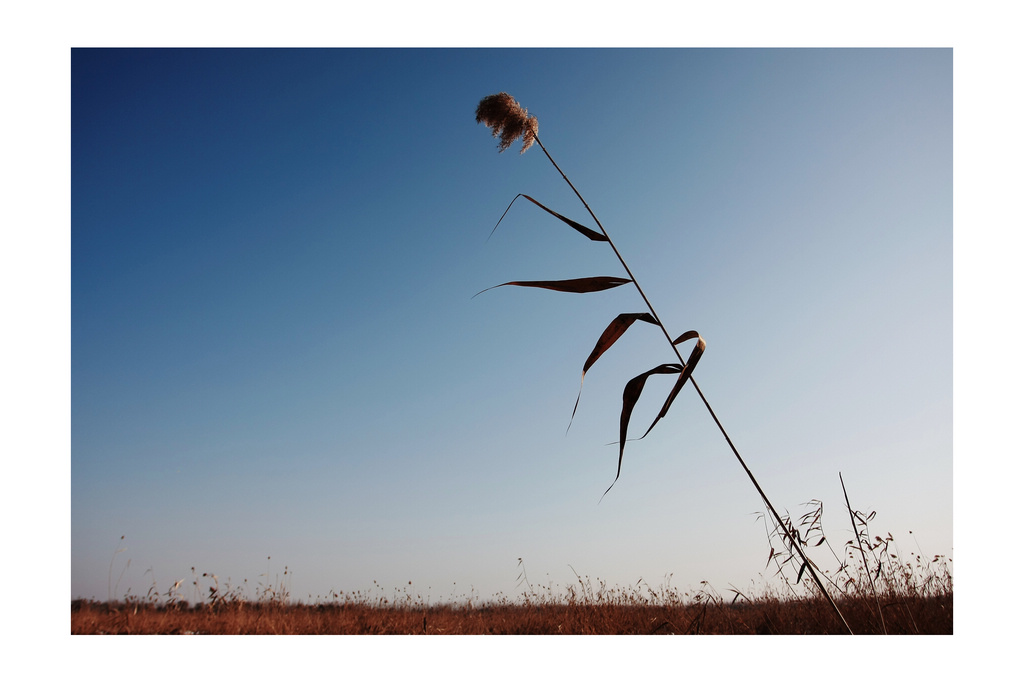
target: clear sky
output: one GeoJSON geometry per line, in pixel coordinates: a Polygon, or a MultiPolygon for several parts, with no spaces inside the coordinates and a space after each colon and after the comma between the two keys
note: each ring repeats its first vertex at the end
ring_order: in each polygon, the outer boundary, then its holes
{"type": "MultiPolygon", "coordinates": [[[[673,335],[696,328],[708,347],[694,376],[774,505],[799,516],[810,499],[824,501],[826,534],[839,546],[851,537],[838,476],[842,471],[854,508],[877,511],[872,532],[892,532],[903,552],[953,555],[953,59],[951,50],[99,50],[71,51],[71,597],[106,598],[112,577],[120,596],[191,579],[191,568],[250,586],[288,570],[292,596],[306,601],[338,592],[410,589],[433,600],[517,594],[521,558],[533,585],[568,586],[578,575],[629,588],[640,580],[687,590],[707,579],[719,592],[761,584],[768,552],[759,499],[692,387],[645,440],[627,444],[621,478],[598,504],[615,475],[622,387],[629,378],[675,357],[655,328],[633,328],[588,372],[576,418],[566,434],[583,363],[604,327],[619,313],[645,310],[631,286],[583,295],[507,287],[472,296],[502,281],[624,275],[608,246],[589,242],[533,205],[518,200],[490,240],[487,236],[513,197],[524,192],[569,217],[596,228],[540,148],[497,154],[495,139],[473,117],[481,97],[506,90],[539,118],[539,137],[600,218],[673,335]]],[[[655,376],[636,410],[631,435],[638,436],[656,413],[672,381],[655,376]]]]}

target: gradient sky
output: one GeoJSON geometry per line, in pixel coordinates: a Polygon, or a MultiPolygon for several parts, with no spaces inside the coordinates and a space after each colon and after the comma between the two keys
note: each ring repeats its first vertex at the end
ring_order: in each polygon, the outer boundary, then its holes
{"type": "MultiPolygon", "coordinates": [[[[621,479],[598,504],[615,475],[621,390],[627,379],[675,357],[656,329],[632,329],[588,373],[578,413],[566,435],[582,365],[604,327],[619,313],[644,310],[631,287],[584,295],[505,287],[472,298],[480,289],[511,280],[624,275],[608,246],[590,243],[529,203],[517,201],[490,240],[487,234],[520,191],[593,228],[590,218],[539,148],[502,153],[473,112],[482,96],[507,90],[540,119],[540,138],[606,227],[672,334],[698,329],[709,345],[694,376],[774,505],[799,516],[808,500],[823,500],[825,530],[836,547],[851,537],[838,476],[842,471],[854,508],[877,511],[872,532],[893,534],[904,553],[953,555],[953,62],[951,50],[75,50],[71,54],[71,597],[106,598],[112,577],[119,596],[165,590],[195,569],[250,588],[287,570],[292,596],[306,601],[338,592],[410,589],[433,600],[518,593],[521,557],[533,586],[574,584],[576,574],[627,588],[642,580],[690,591],[706,579],[718,591],[762,585],[768,551],[759,499],[694,390],[687,387],[651,436],[626,447],[621,479]]],[[[671,382],[655,376],[635,412],[633,436],[649,424],[671,382]]]]}

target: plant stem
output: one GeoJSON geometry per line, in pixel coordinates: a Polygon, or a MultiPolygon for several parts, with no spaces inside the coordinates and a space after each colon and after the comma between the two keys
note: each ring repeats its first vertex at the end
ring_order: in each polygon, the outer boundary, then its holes
{"type": "MultiPolygon", "coordinates": [[[[812,562],[807,558],[800,546],[799,540],[793,537],[736,448],[720,421],[691,374],[690,380],[741,466],[756,489],[764,503],[771,512],[781,528],[808,568],[812,578],[843,624],[849,632],[853,633],[838,607],[823,585],[812,562]]],[[[685,366],[686,363],[656,311],[606,230],[580,193],[551,156],[539,137],[534,137],[536,142],[552,164],[579,199],[606,238],[613,251],[653,316],[681,365],[685,366]]]]}
{"type": "Polygon", "coordinates": [[[839,476],[852,526],[855,534],[855,538],[862,557],[863,565],[871,586],[883,631],[883,634],[888,634],[885,625],[883,613],[880,604],[875,586],[867,560],[866,555],[856,523],[853,511],[848,496],[842,476],[840,471],[839,476]]]}

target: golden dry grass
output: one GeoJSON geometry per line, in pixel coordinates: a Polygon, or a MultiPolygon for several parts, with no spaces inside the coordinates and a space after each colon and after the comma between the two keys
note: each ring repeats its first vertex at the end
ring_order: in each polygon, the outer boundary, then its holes
{"type": "MultiPolygon", "coordinates": [[[[847,634],[832,606],[780,551],[770,551],[779,568],[757,595],[730,588],[725,598],[705,581],[697,591],[682,592],[666,585],[653,589],[644,580],[629,588],[609,587],[602,581],[579,576],[576,583],[563,588],[531,586],[520,561],[522,592],[513,599],[501,595],[482,603],[477,596],[462,597],[460,603],[430,604],[406,587],[387,597],[379,584],[374,592],[333,593],[306,604],[292,601],[283,585],[265,585],[255,600],[248,600],[239,589],[221,586],[211,574],[197,575],[193,582],[198,596],[207,587],[207,600],[191,605],[176,592],[181,581],[162,595],[152,588],[146,598],[133,597],[110,603],[76,599],[71,605],[71,634],[474,634],[735,634],[847,634]]],[[[950,559],[939,555],[930,560],[913,553],[905,562],[889,535],[885,541],[864,547],[868,566],[843,560],[835,572],[824,571],[833,597],[852,631],[857,634],[953,634],[953,583],[950,559]]]]}
{"type": "MultiPolygon", "coordinates": [[[[830,605],[822,598],[794,601],[765,597],[750,603],[730,604],[721,602],[668,605],[615,603],[599,604],[521,604],[501,603],[476,607],[443,606],[381,607],[366,604],[276,605],[240,603],[217,608],[159,607],[135,604],[108,605],[92,602],[77,602],[72,605],[71,634],[298,634],[302,635],[417,634],[473,635],[486,634],[533,635],[551,634],[604,635],[695,634],[844,634],[846,630],[836,619],[830,605]]],[[[953,599],[951,594],[929,597],[916,597],[884,605],[891,617],[887,622],[889,634],[953,634],[953,599]]],[[[874,605],[853,599],[838,602],[855,633],[878,633],[874,605]]]]}
{"type": "Polygon", "coordinates": [[[768,565],[776,571],[746,593],[731,587],[722,595],[704,580],[696,590],[682,591],[670,585],[671,575],[656,589],[642,579],[629,588],[609,587],[603,580],[577,575],[575,584],[541,587],[530,583],[523,560],[519,560],[518,594],[513,598],[501,595],[482,601],[477,594],[453,596],[454,601],[437,605],[416,594],[411,582],[389,595],[375,580],[373,591],[334,592],[302,604],[291,599],[288,587],[290,573],[286,566],[283,579],[271,580],[269,567],[261,577],[255,598],[250,599],[245,588],[221,582],[214,573],[192,571],[192,602],[181,593],[182,579],[162,593],[154,583],[145,597],[128,595],[119,601],[74,600],[71,604],[71,634],[403,634],[787,634],[953,634],[953,589],[952,560],[940,554],[930,558],[911,552],[905,558],[890,532],[884,537],[870,533],[868,524],[876,514],[848,510],[856,536],[835,552],[823,529],[823,503],[812,499],[808,511],[795,520],[785,516],[789,534],[764,522],[769,551],[768,565]],[[805,573],[800,558],[787,543],[791,536],[818,554],[816,561],[833,558],[835,568],[821,571],[830,594],[847,624],[838,619],[835,608],[805,573]]]}

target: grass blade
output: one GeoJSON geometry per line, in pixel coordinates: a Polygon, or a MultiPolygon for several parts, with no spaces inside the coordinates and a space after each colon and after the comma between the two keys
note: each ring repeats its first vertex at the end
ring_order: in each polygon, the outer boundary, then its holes
{"type": "Polygon", "coordinates": [[[657,326],[657,320],[649,313],[624,313],[617,316],[608,326],[602,334],[592,352],[585,363],[583,370],[584,374],[595,364],[599,357],[615,343],[635,321],[644,321],[657,326]]]}
{"type": "Polygon", "coordinates": [[[477,293],[474,297],[489,290],[503,286],[516,286],[542,288],[561,292],[576,293],[586,293],[600,291],[620,286],[633,280],[617,277],[599,276],[564,280],[534,281],[514,281],[496,285],[477,293]]]}
{"type": "Polygon", "coordinates": [[[557,218],[591,240],[605,242],[609,241],[607,236],[584,226],[554,211],[527,195],[519,193],[512,201],[499,219],[488,238],[490,238],[513,204],[519,197],[523,197],[557,218]]]}
{"type": "Polygon", "coordinates": [[[617,316],[604,331],[584,365],[581,377],[581,388],[570,421],[570,427],[578,406],[581,394],[583,381],[586,373],[596,362],[604,352],[608,350],[625,332],[636,320],[644,321],[655,325],[659,323],[650,313],[624,313],[617,316]]]}
{"type": "Polygon", "coordinates": [[[697,341],[684,367],[658,415],[640,439],[644,438],[667,413],[672,404],[686,382],[690,377],[707,345],[697,332],[692,330],[685,333],[673,341],[673,346],[695,338],[697,341]]]}
{"type": "Polygon", "coordinates": [[[633,410],[640,397],[647,379],[654,374],[665,374],[680,373],[684,368],[677,363],[666,363],[658,366],[632,379],[626,384],[623,394],[623,405],[620,417],[620,436],[619,443],[620,447],[617,474],[612,484],[604,494],[608,492],[617,480],[621,472],[621,467],[629,421],[633,410]]]}
{"type": "Polygon", "coordinates": [[[606,242],[610,239],[605,235],[590,229],[554,211],[527,195],[523,194],[522,196],[550,214],[554,216],[593,241],[599,241],[606,242]]]}

